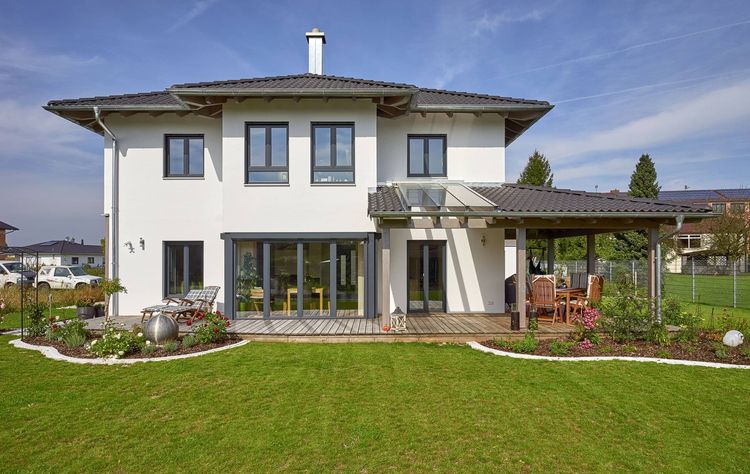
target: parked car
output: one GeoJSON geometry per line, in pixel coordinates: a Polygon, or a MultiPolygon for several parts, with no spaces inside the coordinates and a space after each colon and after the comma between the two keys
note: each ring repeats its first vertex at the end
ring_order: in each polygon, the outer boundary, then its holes
{"type": "Polygon", "coordinates": [[[0,287],[9,287],[15,285],[21,284],[25,286],[33,285],[36,274],[25,266],[22,262],[16,261],[0,261],[0,287]]]}
{"type": "Polygon", "coordinates": [[[101,284],[102,278],[87,274],[81,266],[42,266],[39,272],[37,280],[37,286],[41,289],[69,289],[80,288],[88,286],[95,286],[101,284]]]}

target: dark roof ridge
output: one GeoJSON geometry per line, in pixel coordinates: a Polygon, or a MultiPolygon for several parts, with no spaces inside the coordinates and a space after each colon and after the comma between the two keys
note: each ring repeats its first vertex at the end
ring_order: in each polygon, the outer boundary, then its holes
{"type": "Polygon", "coordinates": [[[513,183],[506,183],[502,186],[507,186],[525,189],[539,190],[551,192],[557,192],[582,196],[598,198],[617,201],[624,201],[637,203],[644,202],[655,204],[684,207],[689,209],[695,207],[690,205],[664,201],[657,199],[643,198],[633,197],[625,193],[617,195],[562,188],[513,183]]]}
{"type": "Polygon", "coordinates": [[[404,88],[418,90],[419,88],[412,84],[367,79],[326,74],[317,74],[307,73],[271,76],[247,78],[227,80],[211,81],[175,84],[169,87],[167,90],[184,88],[199,87],[214,85],[233,83],[270,81],[279,80],[301,78],[317,78],[337,80],[366,83],[376,85],[380,85],[397,88],[404,88]]]}
{"type": "Polygon", "coordinates": [[[456,95],[469,96],[477,98],[482,98],[502,100],[513,101],[533,102],[542,105],[552,105],[547,101],[538,100],[532,99],[528,99],[506,96],[495,95],[463,91],[459,91],[440,89],[423,88],[419,87],[419,92],[428,92],[442,94],[456,95]]]}

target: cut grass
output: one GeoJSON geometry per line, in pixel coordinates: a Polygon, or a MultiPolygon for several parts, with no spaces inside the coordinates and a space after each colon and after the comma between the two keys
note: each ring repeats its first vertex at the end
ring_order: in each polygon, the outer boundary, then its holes
{"type": "MultiPolygon", "coordinates": [[[[0,325],[0,330],[16,329],[21,327],[21,312],[14,312],[5,315],[4,320],[0,325]]],[[[52,316],[59,316],[62,320],[76,317],[77,308],[52,308],[52,316]]],[[[25,314],[25,324],[28,325],[28,319],[29,315],[27,311],[25,314]]],[[[45,310],[45,317],[50,313],[45,310]]]]}
{"type": "Polygon", "coordinates": [[[480,353],[464,346],[416,344],[250,344],[227,352],[179,361],[107,367],[73,365],[46,359],[36,352],[18,350],[8,345],[9,337],[0,337],[0,378],[2,382],[0,446],[1,471],[128,472],[161,471],[231,472],[242,471],[558,471],[731,471],[750,463],[750,424],[746,423],[750,377],[747,371],[620,362],[590,363],[561,363],[515,360],[480,353]]]}
{"type": "MultiPolygon", "coordinates": [[[[733,307],[733,275],[695,275],[695,303],[718,307],[733,307]]],[[[693,292],[692,275],[666,273],[664,277],[664,296],[677,298],[685,302],[692,302],[693,292]]],[[[750,310],[750,274],[737,274],[737,306],[750,310]]]]}

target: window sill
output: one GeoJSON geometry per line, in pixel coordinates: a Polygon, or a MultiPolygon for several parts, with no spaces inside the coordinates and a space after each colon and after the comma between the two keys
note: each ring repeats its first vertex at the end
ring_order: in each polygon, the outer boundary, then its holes
{"type": "Polygon", "coordinates": [[[176,180],[205,180],[205,176],[166,176],[162,178],[164,179],[163,180],[171,181],[176,180]]]}
{"type": "Polygon", "coordinates": [[[245,188],[246,187],[288,187],[291,185],[288,183],[244,183],[245,188]]]}

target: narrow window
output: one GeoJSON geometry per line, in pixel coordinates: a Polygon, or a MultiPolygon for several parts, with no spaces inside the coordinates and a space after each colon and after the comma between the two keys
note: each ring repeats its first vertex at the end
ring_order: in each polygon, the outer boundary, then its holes
{"type": "Polygon", "coordinates": [[[203,135],[166,135],[165,140],[165,171],[164,175],[167,177],[204,177],[204,139],[203,135]]]}
{"type": "Polygon", "coordinates": [[[446,142],[446,135],[409,135],[407,151],[408,173],[408,177],[447,177],[446,142]]]}
{"type": "Polygon", "coordinates": [[[246,184],[288,184],[289,173],[288,158],[288,123],[247,123],[246,128],[246,184]]]}
{"type": "Polygon", "coordinates": [[[312,124],[312,183],[354,183],[355,160],[354,153],[354,124],[312,124]]]}
{"type": "Polygon", "coordinates": [[[73,265],[78,265],[79,263],[79,257],[72,257],[71,260],[73,265]]]}
{"type": "Polygon", "coordinates": [[[164,263],[164,294],[167,296],[180,296],[186,294],[188,290],[203,287],[203,242],[165,242],[164,263]]]}
{"type": "Polygon", "coordinates": [[[723,214],[725,211],[726,206],[725,203],[714,203],[712,206],[713,212],[723,214]]]}
{"type": "Polygon", "coordinates": [[[731,213],[736,215],[740,215],[744,214],[745,210],[745,204],[743,203],[732,203],[730,207],[731,213]]]}
{"type": "Polygon", "coordinates": [[[88,265],[92,265],[95,264],[95,258],[93,257],[88,257],[87,259],[87,263],[88,265]]]}

